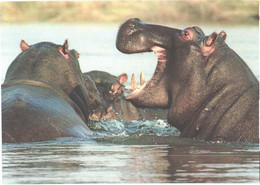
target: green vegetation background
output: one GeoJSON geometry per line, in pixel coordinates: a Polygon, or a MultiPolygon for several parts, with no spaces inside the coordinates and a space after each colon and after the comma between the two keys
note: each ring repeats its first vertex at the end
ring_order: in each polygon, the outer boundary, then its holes
{"type": "Polygon", "coordinates": [[[93,22],[114,23],[120,23],[125,20],[133,17],[137,17],[147,22],[156,22],[165,23],[170,22],[185,23],[189,22],[194,23],[231,24],[259,24],[259,4],[258,0],[249,0],[245,1],[233,0],[214,0],[166,1],[124,1],[59,1],[55,2],[47,1],[25,2],[1,2],[0,6],[1,22],[11,23],[36,22],[63,22],[78,23],[82,22],[87,23],[93,22]]]}

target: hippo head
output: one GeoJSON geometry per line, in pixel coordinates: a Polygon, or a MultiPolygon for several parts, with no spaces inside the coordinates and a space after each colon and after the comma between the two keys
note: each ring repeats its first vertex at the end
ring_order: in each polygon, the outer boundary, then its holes
{"type": "Polygon", "coordinates": [[[213,63],[207,60],[213,55],[214,55],[217,48],[221,48],[227,35],[223,31],[220,34],[214,33],[207,37],[199,27],[190,27],[183,30],[163,26],[144,23],[135,17],[123,23],[118,32],[116,46],[121,52],[129,54],[143,52],[149,52],[153,51],[158,57],[158,62],[154,73],[151,79],[142,85],[141,88],[134,91],[125,97],[136,106],[142,107],[161,108],[169,108],[168,119],[170,123],[174,122],[175,126],[182,131],[185,122],[191,119],[189,115],[196,112],[197,107],[203,100],[200,99],[203,93],[200,92],[203,87],[212,68],[213,63]]]}
{"type": "Polygon", "coordinates": [[[126,98],[136,105],[143,107],[156,107],[169,108],[170,101],[175,97],[169,97],[169,84],[173,84],[174,84],[175,88],[173,93],[176,93],[177,89],[180,88],[181,84],[185,83],[185,80],[189,74],[196,66],[195,61],[201,61],[199,65],[203,65],[203,63],[213,52],[219,38],[225,39],[226,35],[223,31],[219,35],[215,32],[208,36],[207,37],[199,27],[193,27],[182,30],[172,28],[158,25],[146,24],[136,18],[127,21],[119,28],[116,45],[121,52],[131,54],[129,53],[149,52],[154,51],[158,57],[158,62],[153,77],[139,89],[133,92],[129,95],[126,98]],[[168,81],[174,82],[172,83],[168,83],[168,81]]]}
{"type": "Polygon", "coordinates": [[[41,42],[33,45],[29,45],[24,41],[22,39],[20,46],[22,51],[12,63],[9,67],[7,73],[6,72],[5,84],[19,83],[32,84],[46,87],[50,88],[61,95],[65,100],[68,100],[75,110],[85,122],[88,118],[88,107],[87,93],[85,84],[79,64],[78,57],[79,59],[79,54],[75,49],[69,50],[68,47],[68,43],[67,39],[63,45],[57,45],[53,43],[49,42],[41,42]]]}
{"type": "Polygon", "coordinates": [[[111,119],[119,119],[118,112],[123,112],[122,107],[121,107],[123,103],[119,103],[124,99],[123,92],[125,88],[123,84],[127,81],[128,77],[126,73],[123,73],[118,76],[117,77],[106,72],[102,71],[98,71],[94,70],[96,71],[92,71],[85,73],[83,73],[83,77],[84,77],[88,92],[90,104],[89,103],[90,109],[90,119],[92,120],[111,119]]]}

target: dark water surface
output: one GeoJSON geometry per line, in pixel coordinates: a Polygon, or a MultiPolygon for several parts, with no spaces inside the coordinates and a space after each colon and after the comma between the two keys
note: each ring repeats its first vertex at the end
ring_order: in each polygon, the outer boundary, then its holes
{"type": "MultiPolygon", "coordinates": [[[[157,120],[153,121],[134,121],[130,122],[114,121],[104,121],[91,123],[91,127],[96,133],[95,137],[91,140],[76,138],[64,138],[53,141],[36,143],[2,144],[2,177],[3,183],[22,183],[26,184],[35,183],[107,183],[111,182],[126,183],[135,183],[154,182],[158,183],[169,182],[200,182],[259,183],[259,148],[258,144],[213,143],[180,138],[179,133],[175,128],[169,126],[165,120],[157,120]]],[[[118,25],[38,24],[1,24],[1,34],[1,82],[3,82],[6,71],[9,65],[20,52],[19,44],[22,38],[30,45],[42,41],[50,41],[62,45],[65,39],[69,39],[69,49],[75,48],[80,54],[80,65],[83,72],[94,70],[105,70],[116,76],[126,71],[130,77],[134,71],[137,75],[144,70],[147,81],[152,75],[157,62],[156,56],[152,53],[132,55],[125,55],[116,50],[115,42],[118,25]]],[[[259,70],[258,66],[259,56],[259,26],[205,26],[199,25],[207,35],[215,31],[219,32],[223,30],[227,32],[227,43],[233,49],[244,59],[259,80],[259,70]]],[[[175,25],[173,22],[172,27],[183,28],[194,25],[175,25]]]]}

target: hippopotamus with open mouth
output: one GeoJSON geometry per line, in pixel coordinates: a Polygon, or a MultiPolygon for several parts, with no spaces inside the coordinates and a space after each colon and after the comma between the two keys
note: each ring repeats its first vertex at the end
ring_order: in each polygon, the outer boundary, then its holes
{"type": "Polygon", "coordinates": [[[200,28],[196,26],[187,28],[183,30],[168,27],[159,25],[147,24],[134,17],[122,24],[117,34],[116,46],[121,52],[126,53],[155,52],[158,57],[158,63],[156,69],[152,78],[139,89],[125,97],[136,106],[143,107],[154,107],[169,108],[167,119],[169,123],[179,129],[182,137],[189,137],[203,140],[237,142],[259,142],[259,82],[244,61],[225,43],[226,33],[222,31],[218,34],[214,32],[207,37],[200,28]]]}
{"type": "Polygon", "coordinates": [[[92,131],[86,126],[89,115],[88,106],[87,91],[78,60],[79,55],[77,51],[68,49],[67,39],[63,45],[58,45],[48,42],[42,42],[30,46],[23,41],[21,43],[21,47],[22,51],[11,64],[8,69],[2,89],[2,140],[4,143],[9,142],[29,142],[51,140],[61,137],[69,136],[76,137],[92,137],[92,131]]]}

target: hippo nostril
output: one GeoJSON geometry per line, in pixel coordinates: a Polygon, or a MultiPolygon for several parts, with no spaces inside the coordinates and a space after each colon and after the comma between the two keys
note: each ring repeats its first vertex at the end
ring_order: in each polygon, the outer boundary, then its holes
{"type": "Polygon", "coordinates": [[[141,20],[138,18],[132,18],[128,20],[131,22],[139,22],[141,20]]]}
{"type": "Polygon", "coordinates": [[[132,18],[127,21],[127,26],[132,30],[141,29],[140,25],[141,26],[145,25],[144,24],[139,18],[132,18]]]}
{"type": "Polygon", "coordinates": [[[136,22],[140,22],[141,20],[138,18],[134,18],[135,23],[136,22]]]}
{"type": "Polygon", "coordinates": [[[143,23],[139,18],[132,18],[128,20],[127,23],[130,24],[136,25],[140,24],[144,24],[143,23]]]}

